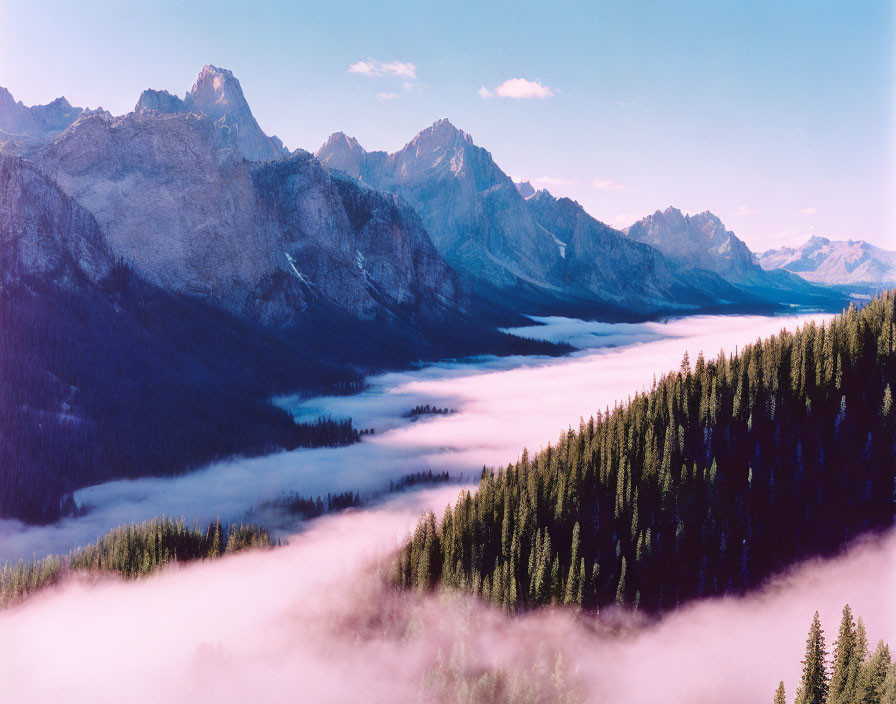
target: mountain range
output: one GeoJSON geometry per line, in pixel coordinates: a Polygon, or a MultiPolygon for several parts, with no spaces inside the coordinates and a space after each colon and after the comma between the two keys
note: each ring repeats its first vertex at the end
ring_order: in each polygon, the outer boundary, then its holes
{"type": "Polygon", "coordinates": [[[800,247],[784,247],[768,250],[755,257],[758,264],[767,270],[783,269],[794,273],[811,282],[833,286],[843,286],[879,288],[896,285],[896,252],[885,250],[861,240],[835,241],[814,235],[800,247]]]}
{"type": "Polygon", "coordinates": [[[0,351],[0,366],[8,382],[0,392],[0,492],[0,514],[49,521],[64,511],[71,489],[113,477],[178,472],[236,452],[251,454],[296,445],[296,424],[267,401],[275,393],[300,390],[348,390],[361,386],[364,373],[420,360],[477,353],[561,353],[565,348],[499,333],[495,325],[514,325],[528,312],[622,319],[701,311],[775,310],[792,301],[840,307],[844,297],[785,272],[765,272],[742,242],[709,213],[688,217],[671,208],[620,232],[591,217],[577,202],[513,182],[472,138],[446,120],[437,120],[396,153],[366,152],[355,139],[337,132],[315,153],[289,149],[262,131],[231,71],[207,65],[183,99],[163,90],[145,90],[126,116],[73,107],[62,97],[45,106],[26,107],[0,88],[0,310],[4,327],[18,332],[0,351]]]}
{"type": "Polygon", "coordinates": [[[529,183],[516,184],[497,165],[488,151],[474,144],[472,137],[443,118],[418,134],[405,147],[393,153],[365,150],[356,139],[337,131],[314,154],[326,167],[381,190],[397,193],[418,211],[437,248],[453,268],[472,279],[474,289],[500,298],[516,309],[527,307],[527,312],[567,313],[581,308],[607,311],[614,308],[642,312],[683,311],[716,306],[769,304],[785,289],[791,296],[830,298],[830,293],[808,286],[798,278],[768,274],[755,264],[747,247],[714,219],[718,232],[710,233],[709,241],[690,238],[691,231],[671,222],[673,209],[632,227],[628,236],[591,217],[575,200],[556,198],[545,190],[535,191],[529,183]]]}

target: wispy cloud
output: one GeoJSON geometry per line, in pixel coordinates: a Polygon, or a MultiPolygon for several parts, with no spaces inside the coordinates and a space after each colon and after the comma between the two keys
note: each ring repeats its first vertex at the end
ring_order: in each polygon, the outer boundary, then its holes
{"type": "Polygon", "coordinates": [[[400,97],[394,93],[379,93],[376,95],[376,99],[382,102],[387,102],[396,100],[400,97]]]}
{"type": "Polygon", "coordinates": [[[610,179],[596,178],[592,183],[592,187],[598,190],[611,190],[616,191],[623,190],[627,187],[610,179]]]}
{"type": "Polygon", "coordinates": [[[730,214],[736,216],[746,216],[756,214],[757,211],[745,205],[741,205],[734,209],[730,214]]]}
{"type": "MultiPolygon", "coordinates": [[[[515,99],[544,99],[552,97],[556,94],[556,90],[548,86],[543,85],[539,80],[532,81],[522,78],[513,78],[505,81],[494,89],[494,95],[501,97],[515,99]]],[[[492,97],[493,93],[483,85],[478,92],[481,97],[486,98],[492,97]]]]}
{"type": "Polygon", "coordinates": [[[804,215],[813,215],[819,213],[819,209],[816,207],[805,207],[807,208],[798,209],[797,212],[804,215]]]}
{"type": "Polygon", "coordinates": [[[477,92],[480,97],[484,99],[489,99],[494,97],[494,94],[484,85],[479,88],[477,92]]]}
{"type": "Polygon", "coordinates": [[[416,79],[416,67],[413,63],[396,61],[385,62],[371,59],[356,62],[348,67],[348,72],[373,77],[400,77],[416,79]]]}
{"type": "Polygon", "coordinates": [[[622,229],[631,225],[640,219],[642,216],[638,214],[626,213],[622,213],[615,216],[612,221],[612,226],[617,229],[622,229]]]}
{"type": "Polygon", "coordinates": [[[570,179],[546,176],[532,179],[527,179],[533,184],[538,184],[548,186],[557,186],[576,185],[580,182],[570,179]]]}

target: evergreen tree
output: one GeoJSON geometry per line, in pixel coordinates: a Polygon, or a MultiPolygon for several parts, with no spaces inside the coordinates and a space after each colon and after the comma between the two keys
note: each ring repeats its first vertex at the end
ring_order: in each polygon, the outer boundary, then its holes
{"type": "Polygon", "coordinates": [[[843,609],[841,621],[835,646],[829,692],[829,704],[853,704],[855,695],[855,687],[860,661],[858,657],[859,653],[856,625],[851,607],[847,604],[843,609]]]}
{"type": "MultiPolygon", "coordinates": [[[[517,463],[482,473],[478,493],[466,493],[435,527],[438,539],[427,542],[436,551],[428,566],[420,566],[419,551],[432,527],[422,523],[397,560],[398,583],[408,588],[441,583],[472,590],[489,578],[491,600],[505,603],[509,583],[516,583],[518,609],[555,602],[580,603],[590,608],[637,598],[645,610],[666,609],[706,594],[739,593],[793,561],[833,550],[862,532],[892,525],[896,512],[896,412],[888,410],[886,389],[896,383],[896,346],[892,341],[896,295],[888,293],[829,322],[779,334],[708,362],[701,354],[693,371],[683,367],[655,381],[653,387],[561,434],[558,442],[531,456],[525,449],[517,463]]],[[[855,685],[856,668],[846,649],[835,654],[835,697],[855,685]]]]}
{"type": "Polygon", "coordinates": [[[885,679],[882,686],[881,704],[896,704],[896,664],[892,664],[888,667],[885,679]]]}
{"type": "Polygon", "coordinates": [[[783,680],[779,684],[774,697],[773,704],[787,704],[785,688],[783,680]]]}
{"type": "Polygon", "coordinates": [[[796,700],[796,704],[826,704],[828,693],[828,679],[825,664],[827,654],[825,648],[825,641],[818,612],[816,611],[814,615],[807,640],[805,660],[802,661],[803,667],[803,673],[796,700]]]}

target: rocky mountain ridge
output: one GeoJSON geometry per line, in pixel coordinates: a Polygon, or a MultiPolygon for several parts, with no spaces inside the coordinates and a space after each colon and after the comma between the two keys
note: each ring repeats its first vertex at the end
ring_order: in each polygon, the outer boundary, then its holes
{"type": "Polygon", "coordinates": [[[455,127],[448,119],[440,119],[414,137],[405,147],[391,154],[366,151],[356,140],[341,133],[334,134],[314,154],[324,165],[376,188],[396,192],[417,209],[438,250],[455,269],[512,298],[525,290],[525,305],[540,305],[535,300],[553,301],[561,309],[569,303],[618,306],[640,311],[685,309],[737,300],[741,294],[710,272],[698,277],[684,277],[656,249],[631,240],[587,214],[580,205],[568,199],[556,199],[546,191],[523,189],[501,170],[488,151],[476,145],[469,134],[455,127]]]}
{"type": "Polygon", "coordinates": [[[768,270],[785,269],[809,281],[829,285],[861,285],[875,287],[890,286],[896,283],[896,252],[877,247],[863,240],[837,241],[814,235],[802,245],[797,247],[784,247],[768,250],[756,256],[756,260],[762,268],[768,270]]]}
{"type": "Polygon", "coordinates": [[[337,303],[358,317],[369,319],[383,309],[456,306],[458,298],[452,274],[438,256],[414,212],[391,196],[380,194],[357,184],[341,184],[305,151],[277,161],[253,163],[242,157],[238,135],[222,129],[207,116],[189,112],[162,112],[145,109],[116,119],[95,115],[79,119],[61,137],[32,156],[33,164],[96,216],[115,256],[127,261],[147,280],[169,290],[211,298],[237,314],[247,315],[278,325],[290,322],[318,296],[337,303]]]}

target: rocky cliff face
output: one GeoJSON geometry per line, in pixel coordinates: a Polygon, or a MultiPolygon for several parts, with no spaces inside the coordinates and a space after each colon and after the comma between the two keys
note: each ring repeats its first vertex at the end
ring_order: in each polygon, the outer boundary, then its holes
{"type": "Polygon", "coordinates": [[[121,118],[83,117],[52,144],[34,155],[35,165],[96,216],[115,256],[130,262],[142,277],[167,289],[207,297],[242,315],[250,315],[277,325],[293,321],[319,295],[363,318],[370,318],[384,308],[458,303],[452,274],[437,255],[415,215],[389,196],[361,192],[362,185],[338,183],[311,155],[302,152],[282,161],[253,164],[242,158],[238,133],[221,129],[210,117],[192,112],[165,113],[144,109],[121,118]]]}
{"type": "Polygon", "coordinates": [[[518,191],[523,198],[528,200],[530,198],[535,195],[536,191],[529,181],[524,181],[515,183],[518,191]]]}
{"type": "Polygon", "coordinates": [[[94,217],[65,194],[54,184],[18,158],[0,155],[0,285],[37,276],[65,284],[77,283],[84,274],[95,283],[111,271],[113,259],[94,217]]]}
{"type": "Polygon", "coordinates": [[[257,123],[245,98],[238,80],[230,70],[208,65],[203,68],[191,90],[183,100],[165,91],[145,90],[135,106],[135,112],[151,110],[174,114],[191,112],[209,117],[218,128],[226,132],[236,145],[241,155],[249,161],[266,161],[284,157],[288,153],[278,138],[267,136],[257,123]]]}
{"type": "Polygon", "coordinates": [[[629,303],[647,300],[659,301],[676,299],[671,289],[676,285],[676,276],[663,256],[653,247],[629,241],[618,231],[593,218],[576,202],[568,198],[555,198],[545,190],[541,190],[529,198],[527,202],[538,226],[551,235],[565,260],[568,278],[591,292],[613,291],[617,300],[629,303]],[[638,286],[632,286],[632,281],[638,281],[638,286]]]}
{"type": "Polygon", "coordinates": [[[658,211],[634,224],[626,230],[628,238],[648,244],[658,249],[666,256],[688,266],[713,271],[728,280],[736,283],[751,280],[761,275],[759,268],[753,261],[752,254],[746,244],[725,228],[720,219],[709,211],[690,216],[671,206],[664,211],[658,211]]]}
{"type": "Polygon", "coordinates": [[[340,133],[333,135],[315,154],[323,164],[377,187],[398,193],[416,208],[440,252],[456,268],[492,286],[504,288],[534,287],[550,297],[609,302],[643,309],[686,304],[697,286],[696,299],[706,302],[719,294],[711,277],[700,277],[700,282],[682,281],[656,249],[633,241],[588,215],[576,202],[555,198],[545,191],[535,192],[529,183],[515,184],[498,166],[487,151],[475,145],[471,137],[445,120],[438,120],[396,153],[366,152],[357,141],[340,133]]]}
{"type": "Polygon", "coordinates": [[[765,270],[785,269],[809,281],[831,285],[853,285],[890,286],[896,283],[896,252],[881,249],[862,240],[836,241],[814,235],[800,247],[784,247],[766,251],[757,257],[758,262],[765,270]]]}

